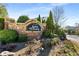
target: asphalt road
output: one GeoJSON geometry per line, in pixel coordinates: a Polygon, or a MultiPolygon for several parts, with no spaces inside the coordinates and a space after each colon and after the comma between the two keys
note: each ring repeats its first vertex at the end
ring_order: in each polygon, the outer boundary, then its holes
{"type": "Polygon", "coordinates": [[[79,36],[75,35],[66,35],[67,39],[70,40],[78,41],[79,43],[79,36]]]}

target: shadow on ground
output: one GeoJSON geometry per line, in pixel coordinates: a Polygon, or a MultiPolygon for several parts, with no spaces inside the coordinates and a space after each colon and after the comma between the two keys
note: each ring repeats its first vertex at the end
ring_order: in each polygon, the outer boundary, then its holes
{"type": "Polygon", "coordinates": [[[25,41],[24,43],[12,43],[0,46],[0,52],[4,51],[8,51],[15,52],[21,49],[26,47],[25,43],[26,45],[25,41]]]}

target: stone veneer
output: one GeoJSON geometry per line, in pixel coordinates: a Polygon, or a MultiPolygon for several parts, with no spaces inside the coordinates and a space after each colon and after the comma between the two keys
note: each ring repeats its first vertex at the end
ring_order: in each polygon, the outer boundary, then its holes
{"type": "Polygon", "coordinates": [[[5,29],[13,29],[17,31],[19,32],[17,33],[25,34],[31,38],[35,38],[39,39],[41,36],[42,32],[45,28],[45,24],[42,24],[36,20],[29,20],[24,23],[15,23],[17,22],[13,23],[12,23],[8,21],[5,22],[5,29]],[[33,23],[38,23],[36,24],[40,25],[41,29],[41,31],[28,31],[27,28],[28,24],[29,25],[33,23]]]}

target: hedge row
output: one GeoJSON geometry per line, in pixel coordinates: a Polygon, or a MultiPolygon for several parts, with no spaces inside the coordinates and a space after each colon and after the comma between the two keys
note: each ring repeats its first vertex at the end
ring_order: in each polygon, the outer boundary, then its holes
{"type": "Polygon", "coordinates": [[[3,44],[16,42],[23,42],[27,41],[27,36],[20,34],[16,33],[18,32],[14,30],[0,30],[0,42],[4,43],[3,44]]]}

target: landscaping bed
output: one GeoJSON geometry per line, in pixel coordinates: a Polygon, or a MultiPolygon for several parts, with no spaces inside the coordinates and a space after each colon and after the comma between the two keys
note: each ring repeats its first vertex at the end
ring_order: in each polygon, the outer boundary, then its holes
{"type": "Polygon", "coordinates": [[[43,44],[39,41],[30,41],[32,42],[28,42],[30,43],[26,45],[28,46],[24,48],[15,52],[16,56],[35,56],[39,54],[38,48],[39,49],[42,45],[43,44]]]}
{"type": "Polygon", "coordinates": [[[78,51],[79,53],[79,49],[78,45],[74,44],[73,42],[69,40],[65,40],[65,41],[62,42],[62,41],[57,45],[55,45],[53,49],[53,46],[49,54],[49,55],[54,56],[78,56],[79,55],[78,51]]]}

